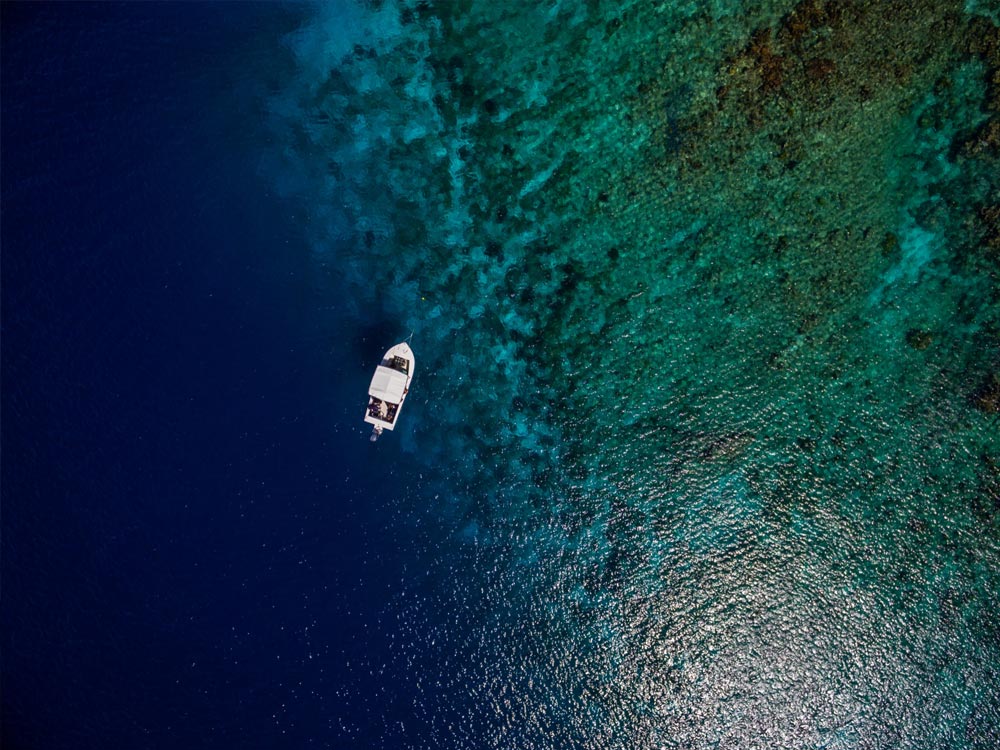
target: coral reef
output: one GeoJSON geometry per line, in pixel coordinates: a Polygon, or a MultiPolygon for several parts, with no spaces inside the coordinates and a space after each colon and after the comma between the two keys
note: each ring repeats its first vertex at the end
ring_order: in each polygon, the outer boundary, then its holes
{"type": "MultiPolygon", "coordinates": [[[[460,490],[446,512],[480,544],[495,544],[509,554],[514,577],[539,591],[531,610],[568,654],[601,676],[583,685],[583,669],[565,669],[566,706],[598,706],[595,724],[630,727],[631,746],[652,745],[660,728],[694,747],[723,741],[641,710],[615,692],[619,684],[661,707],[660,686],[672,684],[685,711],[699,711],[699,691],[660,659],[645,660],[636,648],[724,653],[699,666],[713,687],[734,679],[729,665],[756,668],[730,637],[699,639],[657,623],[674,621],[674,606],[711,614],[737,629],[732,610],[780,626],[746,589],[766,588],[768,601],[786,601],[803,634],[836,612],[838,647],[874,662],[881,695],[904,668],[937,674],[934,633],[967,629],[999,587],[992,541],[977,563],[970,543],[992,511],[969,502],[975,487],[995,487],[997,306],[996,26],[966,13],[961,0],[804,1],[704,8],[651,3],[413,5],[400,19],[404,31],[348,59],[306,106],[323,111],[304,135],[325,158],[302,160],[315,170],[352,244],[330,273],[370,279],[393,294],[375,298],[360,282],[358,295],[415,331],[426,357],[420,389],[449,399],[412,411],[413,440],[433,482],[460,490]],[[881,641],[881,615],[851,620],[859,597],[874,612],[897,612],[906,625],[881,641]],[[721,582],[733,608],[700,592],[705,577],[721,582]],[[829,607],[801,593],[812,585],[830,593],[829,607]],[[622,621],[652,635],[618,639],[622,621]],[[344,104],[360,98],[380,104],[363,113],[344,104]]],[[[923,743],[917,735],[942,712],[922,697],[883,710],[871,697],[854,706],[873,738],[885,727],[886,743],[949,746],[951,727],[923,743]]],[[[809,662],[808,679],[841,696],[857,696],[852,675],[809,662]]],[[[771,710],[750,684],[731,699],[753,716],[771,710]]],[[[787,638],[744,632],[745,645],[780,654],[787,638]]],[[[962,679],[984,680],[973,665],[996,654],[976,640],[977,653],[961,661],[962,679]]],[[[752,721],[730,736],[758,743],[752,721]]],[[[834,741],[812,727],[810,744],[834,741]]]]}

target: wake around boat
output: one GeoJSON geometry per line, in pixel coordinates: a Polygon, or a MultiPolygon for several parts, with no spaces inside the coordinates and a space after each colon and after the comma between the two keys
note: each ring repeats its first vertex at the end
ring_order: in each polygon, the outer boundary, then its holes
{"type": "Polygon", "coordinates": [[[391,347],[384,355],[374,374],[369,387],[369,400],[364,422],[375,425],[370,440],[375,442],[384,429],[393,430],[413,377],[414,367],[414,355],[408,344],[404,342],[391,347]]]}

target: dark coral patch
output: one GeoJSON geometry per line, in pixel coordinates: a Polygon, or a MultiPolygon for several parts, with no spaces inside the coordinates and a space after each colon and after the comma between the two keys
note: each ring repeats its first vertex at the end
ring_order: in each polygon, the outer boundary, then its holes
{"type": "Polygon", "coordinates": [[[906,335],[906,342],[913,348],[917,350],[924,350],[928,348],[933,341],[933,337],[930,332],[923,330],[914,328],[909,330],[906,335]]]}
{"type": "Polygon", "coordinates": [[[815,58],[807,61],[805,69],[807,78],[811,81],[815,82],[824,80],[836,71],[836,65],[834,61],[828,58],[815,58]]]}
{"type": "Polygon", "coordinates": [[[994,373],[990,373],[973,393],[971,399],[973,406],[977,409],[988,414],[993,414],[1000,413],[1000,374],[994,373]]]}
{"type": "Polygon", "coordinates": [[[761,29],[753,34],[747,52],[760,76],[762,90],[766,93],[773,93],[780,89],[784,80],[785,57],[774,53],[770,29],[761,29]]]}
{"type": "Polygon", "coordinates": [[[797,5],[783,20],[782,29],[793,42],[800,42],[811,34],[826,27],[831,27],[838,24],[843,14],[843,7],[841,3],[835,2],[824,2],[820,0],[805,0],[797,5]]]}
{"type": "Polygon", "coordinates": [[[990,249],[1000,251],[1000,205],[983,206],[979,212],[979,216],[986,229],[986,235],[985,240],[986,244],[990,249]]]}

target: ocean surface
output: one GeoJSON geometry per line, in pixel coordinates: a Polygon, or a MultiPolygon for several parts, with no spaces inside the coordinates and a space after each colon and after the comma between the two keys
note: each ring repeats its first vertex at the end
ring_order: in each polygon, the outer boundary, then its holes
{"type": "Polygon", "coordinates": [[[821,749],[993,750],[1000,742],[1000,8],[987,0],[523,1],[340,0],[320,5],[8,3],[0,7],[2,295],[2,513],[0,731],[4,748],[821,749]],[[363,418],[369,376],[385,348],[410,337],[417,372],[397,430],[370,444],[363,418]]]}

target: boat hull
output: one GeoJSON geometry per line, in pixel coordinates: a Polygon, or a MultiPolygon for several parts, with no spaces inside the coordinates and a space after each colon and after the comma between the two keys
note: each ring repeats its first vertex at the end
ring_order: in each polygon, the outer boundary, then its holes
{"type": "Polygon", "coordinates": [[[388,349],[376,369],[369,386],[369,399],[364,418],[365,422],[374,426],[372,441],[384,430],[393,430],[398,422],[399,414],[408,393],[414,372],[415,361],[413,353],[408,344],[403,342],[388,349]]]}

